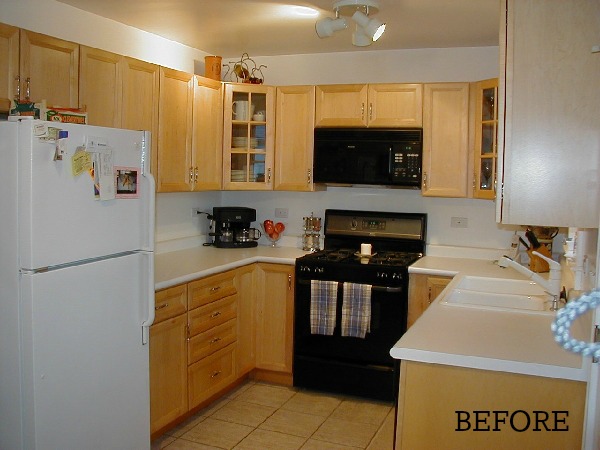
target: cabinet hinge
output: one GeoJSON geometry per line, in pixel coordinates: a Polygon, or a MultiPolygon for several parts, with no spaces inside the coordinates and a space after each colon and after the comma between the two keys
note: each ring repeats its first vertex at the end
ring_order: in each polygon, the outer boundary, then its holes
{"type": "MultiPolygon", "coordinates": [[[[599,343],[600,341],[600,325],[595,325],[594,328],[594,333],[593,342],[595,343],[599,343]]],[[[592,360],[593,363],[598,363],[600,362],[600,358],[597,357],[593,357],[592,360]]]]}

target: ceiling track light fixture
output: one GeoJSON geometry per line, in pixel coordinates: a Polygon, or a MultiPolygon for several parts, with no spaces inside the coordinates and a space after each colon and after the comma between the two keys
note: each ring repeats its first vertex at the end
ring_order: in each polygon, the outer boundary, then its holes
{"type": "Polygon", "coordinates": [[[348,28],[348,22],[346,18],[341,16],[350,17],[356,24],[356,28],[352,36],[352,43],[356,46],[368,46],[373,42],[378,40],[385,31],[385,24],[379,20],[370,16],[370,14],[378,13],[379,7],[378,3],[372,0],[338,0],[333,3],[333,9],[335,13],[335,18],[326,17],[316,22],[315,28],[317,35],[321,38],[330,37],[337,31],[348,28]]]}

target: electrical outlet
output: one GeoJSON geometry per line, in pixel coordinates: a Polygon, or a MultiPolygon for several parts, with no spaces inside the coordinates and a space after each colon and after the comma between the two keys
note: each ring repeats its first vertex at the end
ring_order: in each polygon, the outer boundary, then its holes
{"type": "Polygon", "coordinates": [[[451,217],[451,222],[450,226],[453,228],[468,228],[468,218],[464,217],[451,217]]]}
{"type": "Polygon", "coordinates": [[[288,218],[289,216],[289,212],[288,208],[275,208],[275,214],[274,214],[276,218],[288,218]]]}

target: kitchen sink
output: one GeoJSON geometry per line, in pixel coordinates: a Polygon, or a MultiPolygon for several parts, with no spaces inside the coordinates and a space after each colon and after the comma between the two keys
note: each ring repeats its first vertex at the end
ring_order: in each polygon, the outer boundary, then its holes
{"type": "Polygon", "coordinates": [[[443,305],[504,311],[540,314],[555,314],[550,309],[552,305],[551,297],[537,283],[526,280],[521,280],[466,276],[456,285],[455,289],[448,292],[440,302],[443,305]]]}
{"type": "Polygon", "coordinates": [[[456,289],[464,289],[472,291],[478,291],[499,294],[537,295],[547,295],[544,289],[538,284],[530,280],[519,280],[488,277],[466,276],[456,285],[456,289]]]}

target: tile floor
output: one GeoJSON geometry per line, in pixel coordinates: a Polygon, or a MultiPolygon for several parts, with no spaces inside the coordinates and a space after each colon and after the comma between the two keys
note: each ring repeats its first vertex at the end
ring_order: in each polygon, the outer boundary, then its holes
{"type": "Polygon", "coordinates": [[[341,450],[346,449],[389,450],[393,449],[394,409],[392,404],[332,394],[325,394],[301,389],[278,386],[259,382],[249,381],[199,412],[188,420],[152,442],[152,450],[212,450],[225,449],[246,450],[291,449],[314,450],[341,450]]]}

